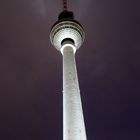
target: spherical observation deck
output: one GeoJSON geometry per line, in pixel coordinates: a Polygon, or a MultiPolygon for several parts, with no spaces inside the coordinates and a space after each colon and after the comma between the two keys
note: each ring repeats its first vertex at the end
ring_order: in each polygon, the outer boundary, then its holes
{"type": "Polygon", "coordinates": [[[64,11],[59,15],[59,20],[52,26],[50,34],[50,39],[52,44],[57,50],[61,51],[62,45],[65,40],[71,40],[72,43],[73,41],[73,45],[75,48],[76,51],[82,44],[84,40],[85,36],[85,34],[83,28],[80,23],[73,19],[73,17],[72,12],[64,11]]]}

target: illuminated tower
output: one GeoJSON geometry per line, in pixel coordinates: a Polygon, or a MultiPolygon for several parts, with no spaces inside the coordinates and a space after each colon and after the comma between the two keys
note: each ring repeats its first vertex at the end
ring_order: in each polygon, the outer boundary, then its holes
{"type": "Polygon", "coordinates": [[[84,121],[82,108],[81,101],[79,86],[77,74],[77,72],[75,60],[75,55],[76,51],[80,48],[84,40],[85,35],[84,32],[83,28],[79,22],[75,20],[74,19],[73,13],[68,11],[67,8],[67,4],[66,0],[63,0],[64,9],[63,10],[59,15],[58,20],[52,27],[50,34],[50,39],[53,46],[62,53],[63,57],[63,140],[87,140],[86,136],[85,127],[84,121]]]}

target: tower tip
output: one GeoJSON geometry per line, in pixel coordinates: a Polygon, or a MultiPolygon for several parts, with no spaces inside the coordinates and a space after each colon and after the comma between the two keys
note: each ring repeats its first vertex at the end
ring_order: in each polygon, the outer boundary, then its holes
{"type": "Polygon", "coordinates": [[[68,12],[67,0],[63,0],[63,9],[61,13],[59,14],[58,19],[59,20],[73,20],[74,19],[74,15],[73,12],[69,11],[68,12]]]}
{"type": "Polygon", "coordinates": [[[63,0],[63,11],[67,11],[68,9],[67,4],[67,0],[63,0]]]}

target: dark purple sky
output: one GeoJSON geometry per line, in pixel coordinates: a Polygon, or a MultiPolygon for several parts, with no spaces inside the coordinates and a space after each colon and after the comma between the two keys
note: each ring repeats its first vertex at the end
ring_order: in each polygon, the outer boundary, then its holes
{"type": "MultiPolygon", "coordinates": [[[[88,140],[140,140],[140,26],[140,14],[138,0],[69,0],[70,9],[74,11],[76,19],[84,26],[86,34],[86,39],[83,46],[78,51],[76,55],[79,79],[84,112],[88,140]]],[[[49,36],[50,28],[57,19],[58,14],[61,10],[61,0],[1,0],[0,3],[0,140],[62,140],[62,58],[60,53],[50,45],[49,36]]]]}

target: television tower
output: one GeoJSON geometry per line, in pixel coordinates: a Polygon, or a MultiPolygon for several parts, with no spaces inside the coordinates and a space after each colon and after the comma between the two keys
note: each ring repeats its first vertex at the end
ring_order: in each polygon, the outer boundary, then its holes
{"type": "Polygon", "coordinates": [[[63,140],[87,140],[86,135],[84,120],[80,94],[78,79],[76,65],[75,59],[75,55],[76,51],[80,48],[84,40],[85,35],[84,32],[83,28],[79,22],[75,20],[74,19],[73,13],[67,10],[67,1],[63,0],[63,11],[59,14],[58,21],[52,26],[50,34],[50,39],[53,46],[62,53],[63,59],[63,140]]]}

